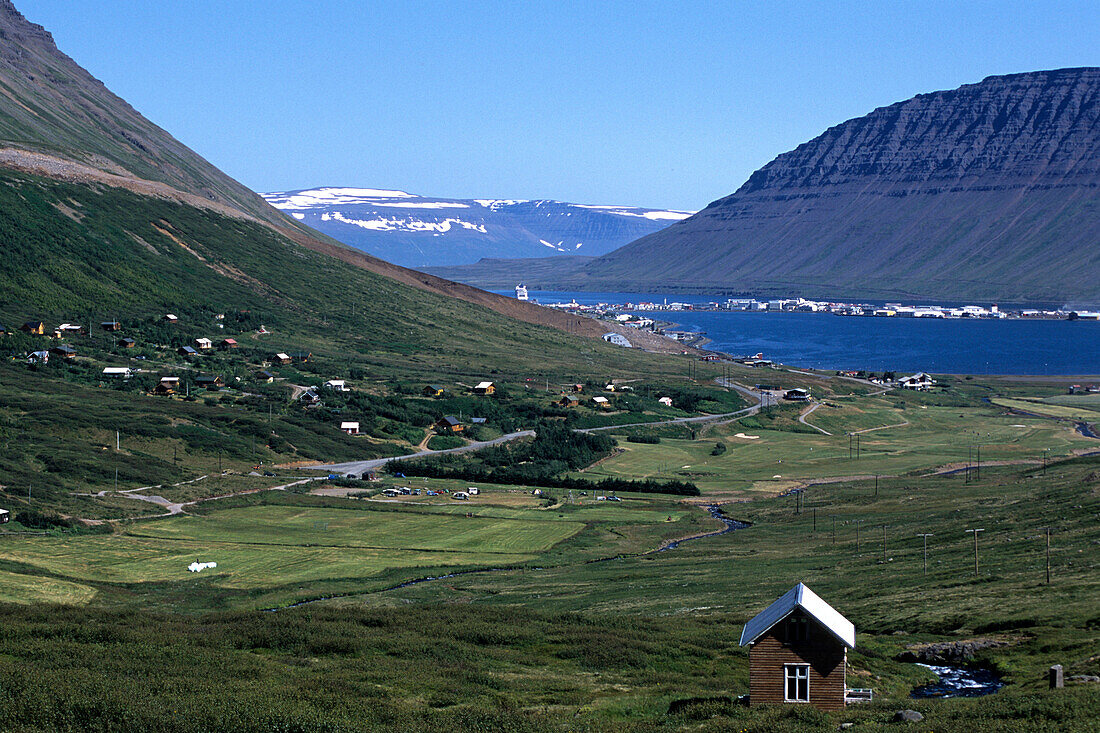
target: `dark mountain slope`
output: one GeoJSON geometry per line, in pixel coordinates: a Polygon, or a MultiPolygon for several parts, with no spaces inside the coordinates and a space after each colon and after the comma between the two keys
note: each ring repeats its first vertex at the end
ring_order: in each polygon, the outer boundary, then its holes
{"type": "Polygon", "coordinates": [[[1030,301],[1100,301],[1100,93],[1100,69],[1081,68],[993,77],[955,90],[920,95],[834,127],[757,171],[736,193],[715,202],[696,215],[602,257],[587,266],[583,280],[586,288],[700,289],[823,296],[1030,301]]]}
{"type": "Polygon", "coordinates": [[[9,0],[0,0],[0,139],[4,146],[34,151],[83,164],[105,172],[165,183],[175,188],[233,207],[268,222],[286,224],[282,217],[268,207],[261,198],[213,166],[162,129],[150,122],[57,48],[49,31],[27,21],[9,0]]]}
{"type": "MultiPolygon", "coordinates": [[[[311,255],[316,252],[392,280],[373,279],[378,297],[373,309],[397,326],[411,314],[390,306],[395,300],[380,295],[399,284],[472,303],[527,323],[546,326],[597,338],[606,330],[593,322],[570,317],[387,263],[341,244],[281,214],[256,194],[239,184],[145,118],[56,48],[48,31],[27,21],[9,0],[0,0],[0,170],[12,171],[15,179],[36,181],[36,188],[47,190],[51,178],[77,202],[100,190],[102,184],[157,200],[145,203],[184,204],[176,220],[217,216],[259,221],[271,229],[280,247],[293,243],[306,250],[286,261],[293,269],[282,275],[319,287],[324,281],[324,269],[339,266],[311,255]],[[67,188],[71,184],[84,185],[88,192],[67,188]]],[[[46,238],[37,244],[33,258],[16,261],[11,240],[0,241],[0,249],[17,280],[0,283],[0,301],[35,306],[43,317],[51,313],[49,302],[65,308],[90,301],[101,288],[82,292],[81,287],[94,284],[89,278],[72,278],[64,281],[64,298],[49,289],[18,291],[14,283],[47,275],[39,267],[80,268],[77,252],[62,252],[60,242],[46,238]]],[[[223,237],[203,243],[228,273],[245,253],[223,237]]],[[[417,317],[434,319],[442,330],[452,330],[451,313],[464,311],[464,304],[430,299],[434,306],[417,317]]],[[[142,298],[151,305],[153,291],[135,288],[127,302],[137,307],[142,298]]],[[[275,274],[261,259],[253,262],[260,269],[250,274],[260,282],[275,274]]],[[[272,247],[255,231],[242,244],[246,247],[272,247]]],[[[55,209],[40,210],[57,218],[56,226],[70,227],[74,222],[55,209]]],[[[52,226],[43,215],[30,230],[45,236],[52,226]]],[[[2,211],[12,232],[22,227],[13,211],[2,211]]],[[[78,207],[71,202],[60,206],[77,210],[77,224],[84,222],[78,207]]],[[[109,239],[111,246],[134,241],[125,237],[109,239]]],[[[249,257],[261,257],[263,249],[248,252],[249,257]]],[[[410,302],[419,301],[417,294],[406,294],[410,302]]],[[[123,256],[128,250],[117,250],[109,254],[123,256]]]]}

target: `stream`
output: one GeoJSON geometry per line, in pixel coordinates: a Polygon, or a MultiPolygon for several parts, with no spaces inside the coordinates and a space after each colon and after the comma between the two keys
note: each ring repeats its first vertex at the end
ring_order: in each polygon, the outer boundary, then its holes
{"type": "Polygon", "coordinates": [[[933,665],[918,663],[918,665],[930,670],[938,676],[938,682],[918,687],[912,691],[911,698],[922,698],[978,697],[995,693],[1005,685],[996,674],[990,670],[986,669],[944,665],[933,665]]]}

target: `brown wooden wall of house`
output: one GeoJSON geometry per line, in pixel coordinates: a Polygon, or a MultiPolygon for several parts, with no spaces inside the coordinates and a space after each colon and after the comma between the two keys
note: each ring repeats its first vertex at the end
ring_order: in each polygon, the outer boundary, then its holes
{"type": "Polygon", "coordinates": [[[809,664],[809,703],[822,710],[839,710],[845,708],[846,676],[846,647],[811,619],[806,641],[786,643],[782,640],[783,621],[752,645],[750,652],[750,704],[785,703],[785,664],[809,664]]]}

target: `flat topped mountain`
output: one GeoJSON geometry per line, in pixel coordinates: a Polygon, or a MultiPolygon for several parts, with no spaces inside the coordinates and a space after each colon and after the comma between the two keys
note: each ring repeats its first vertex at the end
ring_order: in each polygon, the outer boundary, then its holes
{"type": "Polygon", "coordinates": [[[537,257],[562,254],[601,255],[691,215],[685,212],[622,206],[576,204],[551,200],[461,199],[427,197],[400,191],[359,188],[326,187],[264,194],[269,203],[307,225],[338,240],[393,263],[411,267],[458,265],[475,262],[484,257],[537,257]]]}
{"type": "Polygon", "coordinates": [[[998,76],[952,90],[919,95],[838,125],[757,170],[737,192],[715,202],[694,216],[589,263],[581,280],[586,287],[701,289],[812,296],[1100,302],[1100,142],[1100,68],[1078,68],[998,76]]]}

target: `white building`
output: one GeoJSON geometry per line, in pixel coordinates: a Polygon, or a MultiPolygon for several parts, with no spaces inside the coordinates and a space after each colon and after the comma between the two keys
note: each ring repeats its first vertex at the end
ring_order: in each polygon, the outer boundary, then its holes
{"type": "Polygon", "coordinates": [[[358,435],[360,431],[360,422],[340,422],[340,430],[350,435],[358,435]]]}
{"type": "Polygon", "coordinates": [[[130,378],[133,374],[133,370],[128,367],[105,367],[102,372],[103,376],[130,378]]]}
{"type": "Polygon", "coordinates": [[[337,380],[335,379],[326,381],[323,386],[327,389],[338,392],[347,392],[352,391],[346,385],[346,380],[337,380]]]}
{"type": "Polygon", "coordinates": [[[525,285],[521,283],[515,287],[515,295],[517,300],[524,301],[528,301],[529,299],[528,291],[525,285]]]}
{"type": "Polygon", "coordinates": [[[629,348],[633,346],[630,341],[620,334],[612,332],[610,332],[603,335],[603,340],[609,343],[620,346],[629,348]]]}

